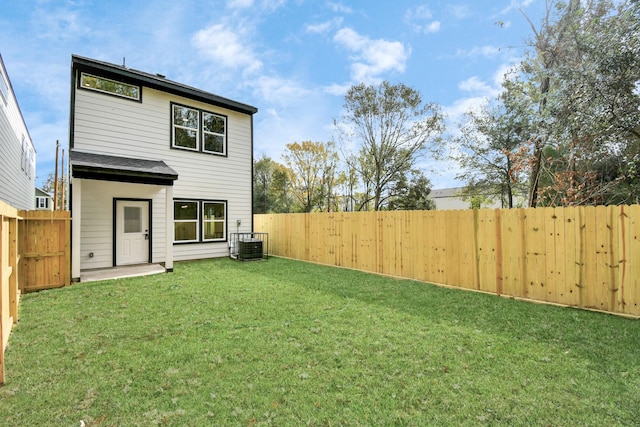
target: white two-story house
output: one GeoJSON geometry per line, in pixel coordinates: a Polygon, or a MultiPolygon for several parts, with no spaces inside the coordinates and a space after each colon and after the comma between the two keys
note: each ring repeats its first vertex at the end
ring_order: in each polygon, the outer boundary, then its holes
{"type": "Polygon", "coordinates": [[[82,270],[134,264],[157,263],[172,271],[173,261],[227,256],[229,232],[252,232],[252,156],[254,107],[169,80],[163,76],[74,55],[72,59],[72,72],[69,150],[71,183],[72,245],[72,279],[80,280],[82,270]]]}
{"type": "Polygon", "coordinates": [[[3,60],[0,54],[0,199],[6,203],[17,209],[26,210],[34,210],[35,198],[36,152],[14,92],[3,60]]]}

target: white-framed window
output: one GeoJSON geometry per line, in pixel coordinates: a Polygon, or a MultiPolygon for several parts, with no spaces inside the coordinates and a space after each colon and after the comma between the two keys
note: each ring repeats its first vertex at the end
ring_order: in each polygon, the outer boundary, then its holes
{"type": "Polygon", "coordinates": [[[140,86],[135,85],[122,82],[99,76],[89,74],[82,72],[80,80],[80,87],[86,89],[120,97],[137,101],[141,101],[141,90],[140,86]]]}
{"type": "Polygon", "coordinates": [[[195,242],[199,241],[199,202],[191,200],[174,200],[174,238],[175,242],[195,242]]]}
{"type": "Polygon", "coordinates": [[[198,110],[175,104],[173,106],[173,116],[172,120],[173,128],[173,147],[192,150],[198,150],[199,144],[199,112],[198,110]]]}
{"type": "Polygon", "coordinates": [[[203,151],[208,153],[221,154],[225,154],[226,124],[226,117],[208,112],[202,112],[203,120],[203,151]]]}
{"type": "Polygon", "coordinates": [[[181,243],[212,242],[219,241],[226,241],[227,217],[227,202],[218,200],[202,200],[176,199],[174,202],[174,243],[181,243]]]}
{"type": "Polygon", "coordinates": [[[218,241],[225,240],[226,236],[226,202],[218,201],[213,202],[211,201],[202,201],[203,209],[202,208],[203,228],[203,241],[218,241]]]}
{"type": "Polygon", "coordinates": [[[36,208],[41,209],[48,209],[49,207],[49,198],[47,197],[38,196],[37,198],[36,196],[36,208]]]}
{"type": "Polygon", "coordinates": [[[171,116],[172,140],[171,144],[172,148],[189,150],[218,155],[226,155],[227,136],[227,117],[223,115],[214,113],[188,106],[171,103],[171,116]]]}

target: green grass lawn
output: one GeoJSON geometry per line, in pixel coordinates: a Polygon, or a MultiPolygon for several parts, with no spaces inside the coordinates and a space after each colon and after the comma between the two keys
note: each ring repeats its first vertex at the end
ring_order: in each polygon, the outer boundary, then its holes
{"type": "Polygon", "coordinates": [[[486,425],[594,426],[637,425],[640,421],[640,322],[610,315],[530,303],[283,259],[273,258],[265,262],[242,263],[225,259],[178,263],[171,274],[73,285],[67,288],[24,295],[21,305],[21,319],[11,337],[6,356],[6,384],[0,387],[0,423],[5,426],[79,426],[82,419],[88,426],[232,426],[275,425],[279,426],[486,425]]]}

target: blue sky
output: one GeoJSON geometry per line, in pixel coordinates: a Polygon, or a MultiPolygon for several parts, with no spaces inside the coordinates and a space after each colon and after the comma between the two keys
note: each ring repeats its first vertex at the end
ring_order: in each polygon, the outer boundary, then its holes
{"type": "MultiPolygon", "coordinates": [[[[255,106],[260,110],[254,118],[254,157],[266,154],[278,162],[286,144],[308,140],[325,142],[334,139],[333,119],[340,116],[345,90],[357,83],[401,82],[420,91],[424,101],[439,103],[447,115],[451,130],[464,112],[498,93],[503,73],[523,56],[530,27],[519,8],[537,23],[544,9],[544,0],[465,0],[443,1],[407,0],[384,1],[294,0],[157,0],[2,0],[0,7],[0,51],[37,151],[37,185],[53,172],[56,140],[66,147],[68,140],[70,61],[72,53],[121,65],[125,57],[127,67],[165,75],[170,79],[255,106]]],[[[420,163],[436,188],[455,186],[456,165],[438,163],[425,156],[420,163]]]]}

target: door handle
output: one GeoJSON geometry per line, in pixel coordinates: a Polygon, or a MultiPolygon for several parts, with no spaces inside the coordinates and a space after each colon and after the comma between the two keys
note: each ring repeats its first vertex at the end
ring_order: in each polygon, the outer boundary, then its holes
{"type": "Polygon", "coordinates": [[[148,230],[145,230],[145,236],[144,234],[145,240],[149,240],[149,235],[148,230]]]}

